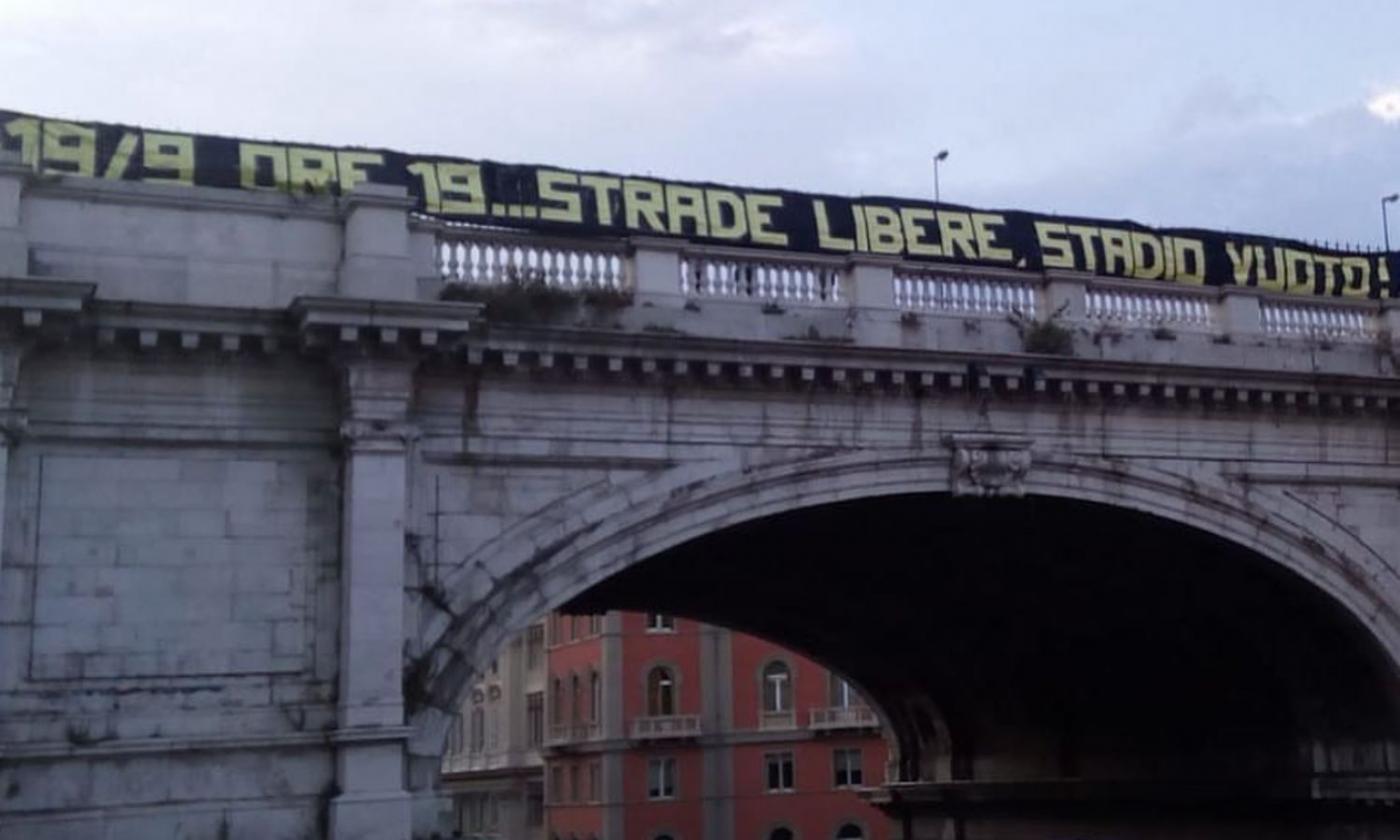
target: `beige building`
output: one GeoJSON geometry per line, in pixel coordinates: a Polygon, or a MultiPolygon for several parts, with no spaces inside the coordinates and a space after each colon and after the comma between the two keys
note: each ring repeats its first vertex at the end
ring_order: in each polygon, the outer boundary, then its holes
{"type": "Polygon", "coordinates": [[[443,789],[453,798],[453,827],[470,840],[533,840],[544,837],[543,761],[541,755],[545,723],[544,696],[546,669],[543,620],[530,625],[525,633],[510,640],[463,698],[451,729],[443,762],[443,789]]]}

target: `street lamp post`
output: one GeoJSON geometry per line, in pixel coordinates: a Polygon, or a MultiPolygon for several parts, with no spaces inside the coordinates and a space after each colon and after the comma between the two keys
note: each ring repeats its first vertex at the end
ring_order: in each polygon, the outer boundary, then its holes
{"type": "Polygon", "coordinates": [[[1386,196],[1381,199],[1381,205],[1383,221],[1383,228],[1385,249],[1388,253],[1390,249],[1389,229],[1388,222],[1387,205],[1395,202],[1400,199],[1400,192],[1386,196]]]}
{"type": "Polygon", "coordinates": [[[935,196],[935,203],[940,203],[939,166],[940,163],[948,158],[949,152],[946,148],[938,152],[933,158],[934,166],[935,196]]]}

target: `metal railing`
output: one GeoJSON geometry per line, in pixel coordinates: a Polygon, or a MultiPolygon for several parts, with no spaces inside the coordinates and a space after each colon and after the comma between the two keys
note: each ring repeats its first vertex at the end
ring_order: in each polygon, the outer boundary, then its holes
{"type": "Polygon", "coordinates": [[[809,729],[816,731],[851,729],[879,728],[879,719],[872,708],[861,705],[852,706],[817,708],[810,709],[809,729]]]}
{"type": "Polygon", "coordinates": [[[633,719],[631,727],[631,738],[638,740],[651,740],[675,738],[693,738],[699,736],[701,729],[699,715],[663,715],[639,717],[633,719]]]}

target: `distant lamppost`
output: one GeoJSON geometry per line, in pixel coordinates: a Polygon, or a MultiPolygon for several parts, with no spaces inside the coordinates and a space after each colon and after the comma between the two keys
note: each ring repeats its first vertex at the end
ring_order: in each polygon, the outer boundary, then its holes
{"type": "Polygon", "coordinates": [[[939,164],[948,158],[949,152],[946,148],[938,152],[934,157],[935,202],[940,203],[939,167],[939,164]]]}
{"type": "Polygon", "coordinates": [[[1395,202],[1400,199],[1400,193],[1385,196],[1381,200],[1381,205],[1383,221],[1383,225],[1385,249],[1388,253],[1390,249],[1389,229],[1388,222],[1387,205],[1395,202]]]}

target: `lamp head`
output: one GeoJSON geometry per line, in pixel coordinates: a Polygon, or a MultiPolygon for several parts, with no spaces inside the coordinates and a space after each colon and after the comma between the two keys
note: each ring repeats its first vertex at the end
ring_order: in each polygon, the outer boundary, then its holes
{"type": "Polygon", "coordinates": [[[942,161],[947,159],[949,155],[949,151],[946,149],[939,151],[935,156],[935,161],[942,161]]]}
{"type": "Polygon", "coordinates": [[[1393,203],[1400,199],[1400,193],[1394,193],[1396,194],[1391,194],[1382,198],[1382,203],[1393,203]]]}

